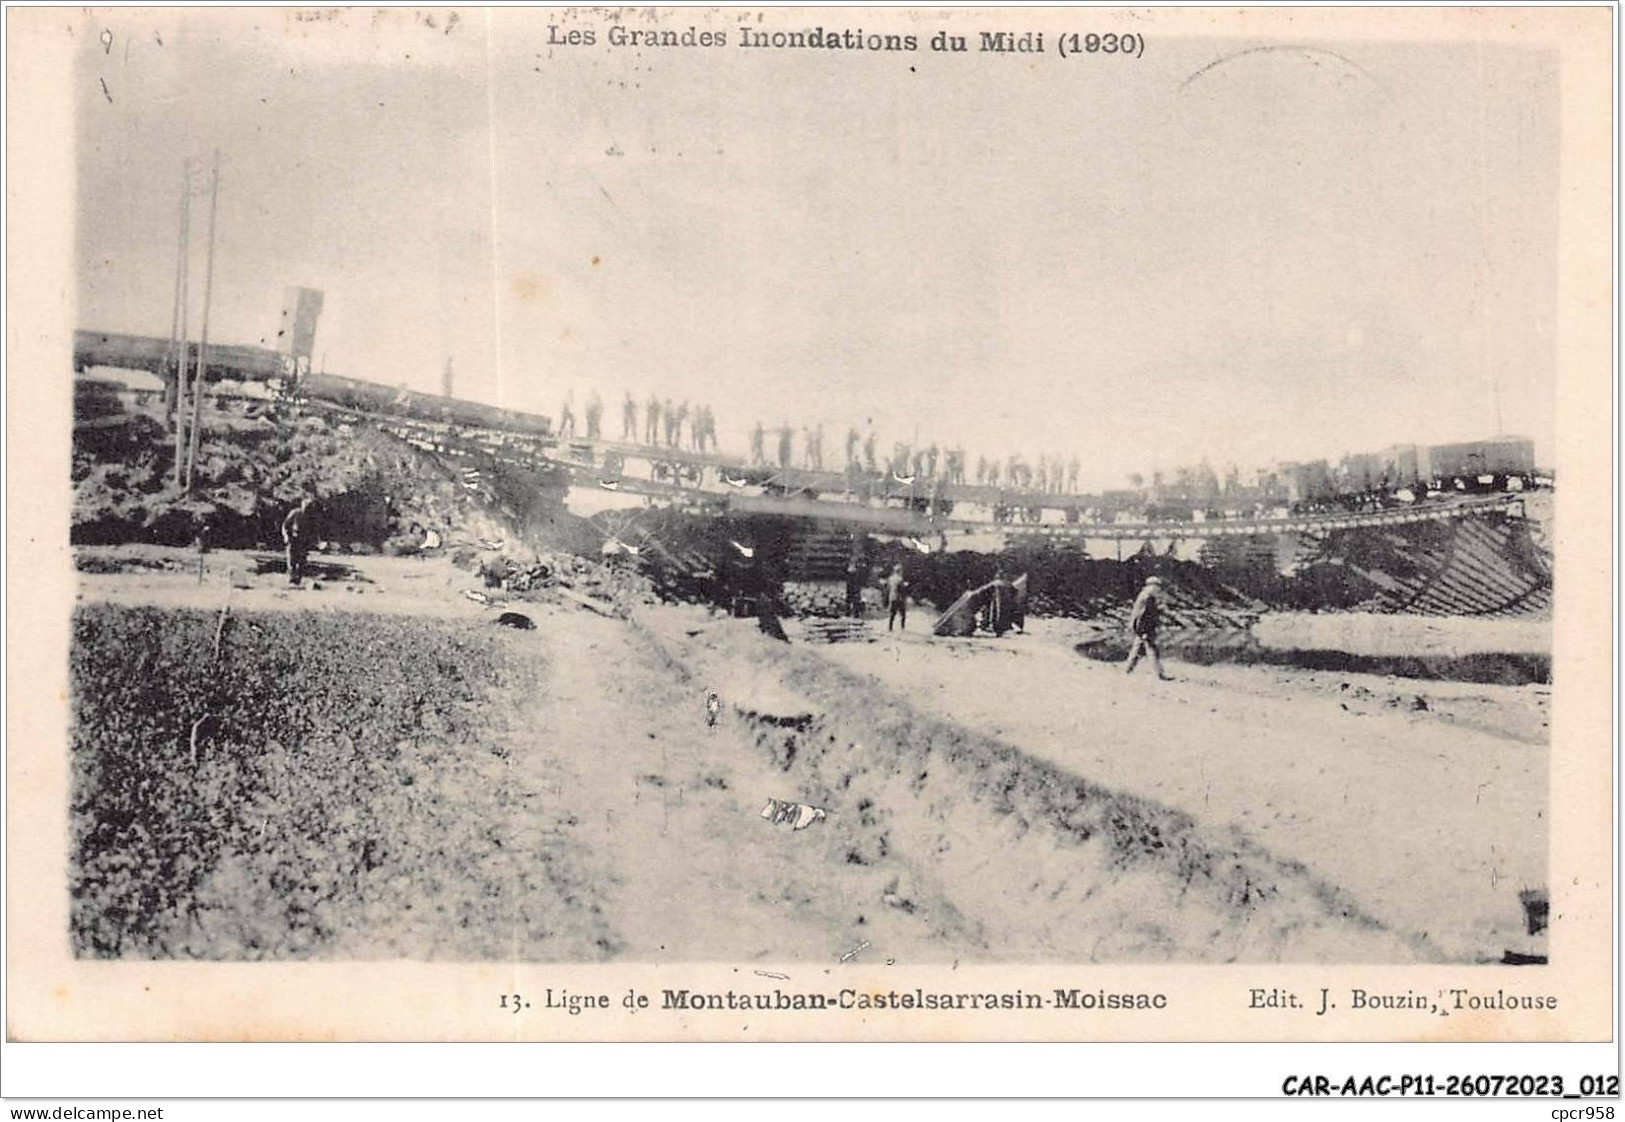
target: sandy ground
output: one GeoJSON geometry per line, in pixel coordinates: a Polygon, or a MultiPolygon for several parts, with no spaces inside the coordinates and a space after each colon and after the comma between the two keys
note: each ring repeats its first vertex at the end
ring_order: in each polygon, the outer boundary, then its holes
{"type": "Polygon", "coordinates": [[[1174,682],[1158,682],[1145,665],[1131,678],[1120,667],[1084,659],[1071,651],[1072,629],[1035,620],[1031,635],[991,639],[929,639],[921,632],[817,648],[828,660],[881,681],[919,707],[994,736],[1083,777],[1184,811],[1211,827],[1233,829],[1350,893],[1368,913],[1395,930],[1423,934],[1451,957],[1469,959],[1527,946],[1517,892],[1546,886],[1549,752],[1544,728],[1549,689],[1413,682],[1388,677],[1168,663],[1174,682]]]}
{"type": "Polygon", "coordinates": [[[1354,654],[1412,656],[1428,655],[1461,656],[1479,652],[1523,654],[1550,654],[1553,645],[1550,619],[1501,619],[1447,618],[1406,615],[1354,613],[1317,614],[1303,613],[1277,613],[1262,615],[1252,632],[1263,645],[1285,649],[1317,649],[1346,651],[1354,654]]]}
{"type": "Polygon", "coordinates": [[[233,610],[365,611],[445,618],[479,618],[488,609],[463,595],[464,590],[481,590],[481,582],[475,574],[454,567],[447,558],[311,555],[312,575],[301,588],[288,586],[281,555],[270,551],[214,551],[203,556],[199,578],[199,555],[193,550],[148,548],[137,549],[99,549],[87,551],[98,557],[138,556],[169,568],[79,573],[79,600],[167,607],[218,607],[228,602],[233,610]]]}
{"type": "MultiPolygon", "coordinates": [[[[514,650],[535,652],[540,685],[508,700],[513,844],[548,855],[539,885],[572,937],[540,952],[516,930],[511,954],[654,961],[829,962],[853,955],[902,961],[1148,959],[1408,961],[1415,958],[1498,959],[1503,949],[1527,950],[1517,891],[1545,886],[1547,773],[1544,692],[1247,667],[1169,667],[1179,680],[1165,683],[1075,655],[1076,628],[1034,620],[1033,634],[997,641],[928,639],[920,630],[870,643],[781,647],[756,634],[753,625],[682,607],[645,608],[631,623],[557,603],[522,603],[538,630],[512,634],[514,650]],[[759,816],[769,797],[829,807],[831,818],[798,832],[759,816]],[[916,712],[945,723],[924,729],[925,749],[859,744],[885,721],[912,730],[916,712]],[[1102,841],[1126,832],[1177,857],[1131,860],[1102,841]],[[1008,801],[965,793],[1003,767],[1008,801]],[[755,711],[812,718],[804,732],[764,726],[755,711]],[[815,673],[820,664],[858,675],[862,691],[815,673]],[[727,701],[720,721],[708,721],[704,697],[715,687],[727,701]],[[1430,700],[1425,712],[1400,704],[1421,692],[1430,700]]],[[[81,598],[123,603],[250,610],[370,611],[456,619],[491,618],[493,611],[463,595],[477,580],[440,559],[330,558],[319,589],[289,590],[281,573],[255,571],[269,554],[216,553],[184,570],[82,574],[81,598]]]]}

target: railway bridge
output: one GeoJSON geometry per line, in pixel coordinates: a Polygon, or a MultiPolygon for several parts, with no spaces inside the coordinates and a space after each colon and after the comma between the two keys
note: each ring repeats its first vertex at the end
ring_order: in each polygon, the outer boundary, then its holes
{"type": "MultiPolygon", "coordinates": [[[[203,376],[224,397],[221,381],[266,384],[279,407],[323,414],[343,423],[372,425],[444,458],[471,467],[491,461],[565,472],[570,486],[713,515],[782,517],[929,541],[964,535],[1010,543],[1066,543],[1087,539],[1134,542],[1287,534],[1318,536],[1340,530],[1521,513],[1522,499],[1516,494],[1464,495],[1361,511],[1168,521],[1124,521],[1100,517],[1097,497],[904,478],[888,472],[830,471],[753,464],[725,455],[659,445],[559,437],[545,416],[321,373],[283,382],[287,367],[279,353],[259,346],[212,346],[203,376]]],[[[147,370],[172,380],[175,360],[168,339],[80,330],[74,340],[74,369],[106,366],[147,370]]]]}

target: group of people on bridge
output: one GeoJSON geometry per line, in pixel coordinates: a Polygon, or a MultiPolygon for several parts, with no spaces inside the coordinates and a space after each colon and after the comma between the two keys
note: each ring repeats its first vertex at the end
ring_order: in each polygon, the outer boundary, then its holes
{"type": "MultiPolygon", "coordinates": [[[[934,443],[920,447],[897,441],[884,459],[877,451],[877,441],[872,427],[861,437],[856,427],[848,427],[844,438],[845,464],[841,469],[850,475],[889,473],[902,480],[959,485],[967,484],[968,455],[962,446],[945,447],[934,443]]],[[[977,486],[1006,487],[1050,494],[1077,494],[1080,465],[1077,457],[1040,455],[1034,468],[1018,453],[1003,461],[977,456],[974,479],[977,486]]],[[[825,471],[823,423],[801,426],[799,464],[796,455],[796,429],[787,421],[770,430],[759,420],[749,435],[749,462],[754,466],[800,467],[812,471],[825,471]],[[769,433],[775,438],[774,455],[768,454],[769,433]]]]}
{"type": "Polygon", "coordinates": [[[976,469],[976,483],[981,486],[1000,487],[1050,494],[1077,494],[1080,463],[1075,455],[1064,460],[1060,455],[1038,455],[1036,466],[1028,464],[1019,453],[1002,462],[978,457],[976,469]]]}
{"type": "MultiPolygon", "coordinates": [[[[1032,465],[1020,453],[1001,459],[977,455],[973,473],[964,447],[894,443],[888,455],[879,450],[872,426],[862,436],[856,427],[848,427],[844,440],[844,465],[830,464],[828,468],[854,477],[890,475],[928,490],[937,485],[965,485],[973,479],[977,486],[1051,494],[1077,494],[1080,465],[1077,456],[1039,455],[1032,465]]],[[[630,391],[625,393],[621,405],[620,441],[701,453],[719,451],[715,413],[709,404],[692,404],[651,394],[641,408],[630,391]]],[[[786,421],[771,429],[758,420],[749,435],[749,463],[753,466],[826,471],[824,423],[801,424],[798,443],[796,427],[786,421]]],[[[561,408],[558,431],[561,439],[607,440],[603,423],[604,403],[597,390],[590,392],[583,410],[584,430],[578,429],[573,391],[567,393],[561,408]]]]}
{"type": "MultiPolygon", "coordinates": [[[[672,399],[650,394],[642,410],[641,443],[672,448],[683,447],[698,453],[718,451],[716,420],[710,404],[691,405],[687,400],[674,404],[672,399]]],[[[621,406],[622,416],[621,440],[630,443],[640,442],[639,407],[631,392],[626,392],[621,406]]],[[[604,439],[602,428],[603,402],[595,389],[589,396],[585,409],[585,438],[593,441],[604,439]]],[[[577,432],[572,391],[567,394],[561,410],[559,432],[561,439],[574,439],[577,432]]]]}

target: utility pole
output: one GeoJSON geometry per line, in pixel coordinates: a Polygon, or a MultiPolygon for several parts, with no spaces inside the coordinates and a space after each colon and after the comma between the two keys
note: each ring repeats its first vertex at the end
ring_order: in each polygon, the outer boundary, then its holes
{"type": "Polygon", "coordinates": [[[191,162],[189,158],[183,164],[183,185],[181,205],[181,249],[178,270],[178,361],[176,371],[176,398],[175,421],[176,446],[174,469],[174,484],[178,490],[182,486],[186,443],[186,395],[190,357],[189,332],[189,293],[191,162]]]}
{"type": "Polygon", "coordinates": [[[186,227],[188,188],[187,174],[183,164],[183,182],[178,211],[178,242],[175,281],[172,310],[172,323],[167,363],[169,367],[165,396],[165,419],[173,417],[178,404],[180,351],[183,342],[180,335],[182,300],[182,279],[186,258],[186,227]]]}
{"type": "Polygon", "coordinates": [[[189,492],[192,488],[198,451],[201,425],[201,411],[207,367],[210,317],[215,249],[216,220],[219,185],[219,150],[215,149],[213,155],[212,177],[204,294],[204,306],[201,328],[198,369],[194,384],[192,423],[184,487],[189,492]]]}

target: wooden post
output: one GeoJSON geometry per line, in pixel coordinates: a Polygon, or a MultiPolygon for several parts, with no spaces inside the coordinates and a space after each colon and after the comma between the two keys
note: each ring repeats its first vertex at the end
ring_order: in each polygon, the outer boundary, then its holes
{"type": "Polygon", "coordinates": [[[175,418],[176,445],[174,471],[174,483],[177,489],[182,486],[186,443],[186,396],[190,358],[189,331],[189,265],[191,160],[184,162],[182,205],[181,251],[179,285],[179,346],[176,379],[176,403],[175,418]]]}
{"type": "Polygon", "coordinates": [[[212,283],[215,249],[216,218],[219,186],[219,149],[213,153],[213,164],[204,296],[204,306],[201,329],[198,370],[195,378],[190,439],[185,477],[185,487],[188,492],[192,487],[198,450],[201,425],[201,411],[208,356],[209,323],[212,297],[212,283]]]}
{"type": "Polygon", "coordinates": [[[178,405],[180,354],[183,343],[180,330],[182,303],[182,278],[186,262],[187,232],[187,205],[189,190],[189,168],[183,165],[183,182],[178,214],[179,220],[177,259],[172,311],[172,323],[168,361],[170,365],[165,388],[165,418],[172,417],[178,405]]]}

